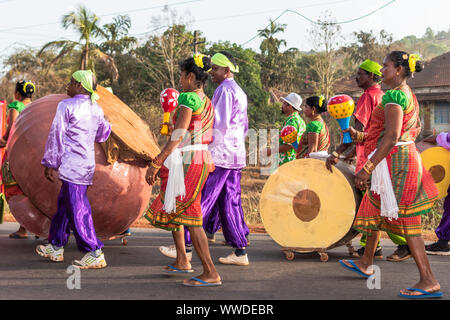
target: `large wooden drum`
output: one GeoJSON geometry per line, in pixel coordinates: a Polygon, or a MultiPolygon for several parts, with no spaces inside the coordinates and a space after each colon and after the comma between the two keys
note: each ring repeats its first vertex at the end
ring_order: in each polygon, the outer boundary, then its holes
{"type": "MultiPolygon", "coordinates": [[[[88,196],[92,209],[93,218],[97,236],[106,239],[121,233],[140,217],[148,205],[151,194],[151,188],[145,181],[147,162],[159,154],[159,149],[147,125],[126,105],[106,89],[98,87],[99,98],[98,103],[103,109],[106,117],[112,125],[112,133],[107,142],[101,145],[97,143],[95,147],[96,170],[94,176],[93,185],[88,188],[88,196]]],[[[7,147],[10,169],[24,195],[12,197],[8,203],[11,211],[18,222],[31,232],[44,237],[48,235],[50,221],[57,209],[57,199],[62,182],[52,183],[44,177],[44,169],[41,163],[47,138],[59,102],[69,97],[63,93],[44,97],[33,102],[22,112],[16,121],[13,132],[7,147]]]]}
{"type": "Polygon", "coordinates": [[[351,228],[362,198],[360,193],[353,185],[354,167],[341,161],[334,167],[332,173],[326,169],[324,161],[315,159],[299,159],[287,163],[281,166],[270,176],[263,189],[260,200],[260,212],[265,229],[275,242],[285,249],[287,258],[293,258],[293,251],[304,252],[316,251],[320,253],[322,262],[327,260],[326,250],[349,243],[358,233],[351,228]]]}

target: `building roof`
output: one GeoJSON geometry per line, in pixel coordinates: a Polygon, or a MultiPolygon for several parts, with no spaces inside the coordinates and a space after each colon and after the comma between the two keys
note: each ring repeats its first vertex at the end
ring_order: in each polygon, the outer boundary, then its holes
{"type": "Polygon", "coordinates": [[[426,62],[423,70],[419,73],[415,74],[415,77],[408,80],[408,83],[411,88],[438,87],[439,86],[450,86],[450,51],[442,55],[436,57],[426,62]]]}
{"type": "Polygon", "coordinates": [[[420,94],[416,94],[416,96],[419,101],[420,102],[424,101],[425,102],[446,101],[450,101],[450,92],[448,93],[438,93],[420,94]]]}

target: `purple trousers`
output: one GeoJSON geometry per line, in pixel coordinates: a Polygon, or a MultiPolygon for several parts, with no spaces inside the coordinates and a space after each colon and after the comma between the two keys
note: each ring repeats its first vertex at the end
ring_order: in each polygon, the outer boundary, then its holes
{"type": "Polygon", "coordinates": [[[444,205],[443,207],[444,209],[442,217],[439,225],[435,231],[435,232],[437,236],[440,240],[445,240],[450,241],[450,187],[449,185],[448,192],[448,193],[444,201],[444,205]]]}
{"type": "MultiPolygon", "coordinates": [[[[241,169],[229,169],[216,167],[214,171],[209,175],[202,191],[201,206],[203,217],[203,227],[206,232],[213,234],[217,232],[222,227],[224,237],[228,244],[235,248],[242,248],[247,247],[247,241],[246,236],[250,233],[245,221],[241,201],[241,169]]],[[[187,245],[192,243],[189,232],[185,227],[185,241],[187,245]]]]}
{"type": "Polygon", "coordinates": [[[76,241],[79,250],[83,252],[91,252],[103,248],[103,243],[97,238],[92,218],[92,214],[90,204],[87,195],[87,185],[80,185],[62,180],[62,186],[58,197],[57,212],[52,219],[48,239],[51,244],[58,247],[63,247],[67,244],[71,230],[73,231],[76,241]]]}

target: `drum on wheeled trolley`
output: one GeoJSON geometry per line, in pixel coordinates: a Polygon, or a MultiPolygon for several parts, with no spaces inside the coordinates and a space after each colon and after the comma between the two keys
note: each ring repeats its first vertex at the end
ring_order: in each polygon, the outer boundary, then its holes
{"type": "Polygon", "coordinates": [[[320,256],[320,260],[324,262],[328,260],[327,250],[347,244],[350,255],[354,252],[351,241],[359,233],[351,228],[362,198],[361,192],[354,187],[354,166],[341,161],[333,168],[333,172],[328,171],[324,161],[316,159],[298,159],[280,166],[268,179],[263,189],[260,199],[260,213],[265,229],[272,239],[280,245],[288,260],[294,260],[294,252],[317,252],[320,256]]]}

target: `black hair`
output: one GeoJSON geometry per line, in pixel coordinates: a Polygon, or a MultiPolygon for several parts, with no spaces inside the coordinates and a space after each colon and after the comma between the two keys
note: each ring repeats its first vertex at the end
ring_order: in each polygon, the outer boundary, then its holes
{"type": "MultiPolygon", "coordinates": [[[[387,57],[393,62],[395,67],[399,67],[400,66],[404,67],[406,77],[411,77],[412,73],[409,66],[409,56],[411,55],[406,52],[402,51],[391,51],[393,52],[389,53],[387,57]]],[[[420,72],[423,70],[424,66],[423,62],[421,61],[416,61],[415,72],[420,72]]]]}
{"type": "Polygon", "coordinates": [[[34,84],[29,81],[21,80],[16,83],[15,92],[18,92],[21,96],[23,98],[29,98],[31,99],[34,92],[35,92],[35,88],[34,84]]]}
{"type": "Polygon", "coordinates": [[[235,59],[232,54],[227,51],[220,51],[221,54],[225,55],[228,59],[234,66],[235,68],[237,64],[235,59]]]}
{"type": "Polygon", "coordinates": [[[311,96],[306,99],[306,104],[315,109],[319,114],[327,111],[327,103],[324,97],[315,96],[311,96]],[[322,100],[322,105],[320,105],[320,101],[322,100]]]}
{"type": "Polygon", "coordinates": [[[372,78],[374,82],[379,83],[381,83],[382,79],[382,77],[376,74],[363,69],[360,69],[364,71],[369,75],[372,74],[373,76],[372,78]]]}
{"type": "Polygon", "coordinates": [[[195,76],[196,80],[198,81],[199,87],[204,85],[206,82],[208,78],[209,74],[208,72],[211,68],[211,59],[207,56],[203,56],[202,59],[203,64],[203,68],[197,66],[193,57],[188,58],[184,60],[179,63],[180,70],[185,72],[187,74],[186,75],[192,72],[195,76]]]}

